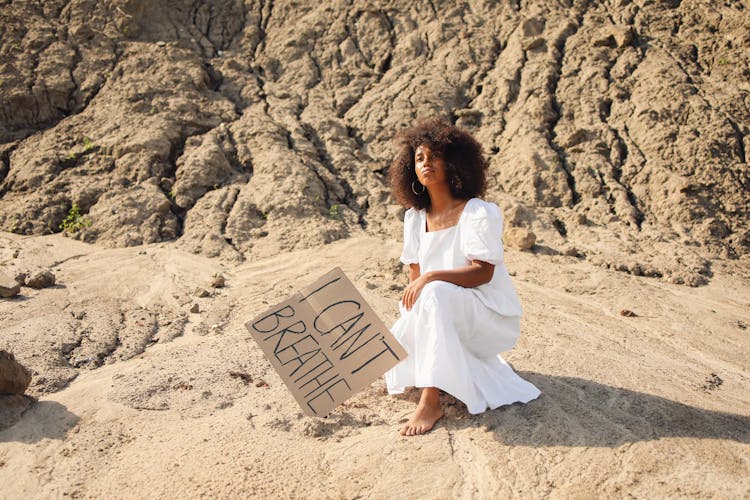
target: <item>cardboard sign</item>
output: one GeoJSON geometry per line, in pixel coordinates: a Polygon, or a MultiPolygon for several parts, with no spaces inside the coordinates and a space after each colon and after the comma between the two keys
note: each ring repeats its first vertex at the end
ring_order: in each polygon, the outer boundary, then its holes
{"type": "Polygon", "coordinates": [[[338,405],[382,375],[408,355],[339,267],[335,268],[311,285],[273,307],[245,325],[292,393],[306,415],[323,417],[338,405]]]}

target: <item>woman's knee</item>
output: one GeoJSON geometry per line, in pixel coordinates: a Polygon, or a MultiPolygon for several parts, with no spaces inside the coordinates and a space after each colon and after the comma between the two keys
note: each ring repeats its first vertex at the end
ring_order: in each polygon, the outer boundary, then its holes
{"type": "Polygon", "coordinates": [[[420,301],[424,304],[439,305],[449,303],[453,303],[457,300],[461,300],[460,295],[460,287],[451,283],[443,281],[432,281],[423,288],[418,299],[420,301]]]}

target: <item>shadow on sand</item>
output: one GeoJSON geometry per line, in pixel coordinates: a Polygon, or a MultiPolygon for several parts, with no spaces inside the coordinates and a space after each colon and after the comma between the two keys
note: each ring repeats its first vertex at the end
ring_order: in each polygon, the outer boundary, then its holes
{"type": "Polygon", "coordinates": [[[65,438],[67,434],[80,420],[78,416],[72,413],[62,404],[52,401],[35,401],[23,414],[19,416],[19,420],[6,429],[0,431],[0,443],[18,442],[29,443],[35,443],[43,439],[56,439],[61,440],[65,438]]]}
{"type": "MultiPolygon", "coordinates": [[[[627,443],[673,437],[688,437],[730,440],[750,444],[750,418],[744,415],[706,410],[652,395],[610,386],[580,378],[553,376],[530,372],[517,372],[520,376],[536,385],[543,392],[538,399],[525,404],[509,405],[475,416],[464,419],[444,419],[442,425],[449,429],[458,429],[480,425],[493,432],[497,440],[506,444],[538,447],[557,446],[586,447],[615,447],[627,443]]],[[[456,412],[464,416],[465,406],[459,403],[456,412]]]]}

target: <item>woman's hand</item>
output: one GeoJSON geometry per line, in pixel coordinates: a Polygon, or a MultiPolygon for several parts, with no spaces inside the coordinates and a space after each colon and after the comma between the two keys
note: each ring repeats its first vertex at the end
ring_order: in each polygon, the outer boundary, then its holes
{"type": "Polygon", "coordinates": [[[409,283],[404,292],[401,302],[408,311],[410,311],[420,294],[425,285],[432,280],[425,274],[417,277],[409,283]]]}

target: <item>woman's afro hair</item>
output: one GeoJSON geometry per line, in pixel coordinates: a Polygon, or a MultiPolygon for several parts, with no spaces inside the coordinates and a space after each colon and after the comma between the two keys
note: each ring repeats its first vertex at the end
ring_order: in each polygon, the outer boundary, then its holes
{"type": "Polygon", "coordinates": [[[431,150],[442,154],[447,168],[447,176],[453,196],[459,199],[467,199],[484,196],[486,189],[486,170],[488,165],[483,155],[481,146],[468,132],[453,125],[441,118],[432,118],[418,122],[415,126],[399,132],[394,138],[397,148],[397,154],[389,169],[388,176],[393,195],[400,204],[406,208],[426,209],[430,207],[430,199],[426,188],[416,195],[412,186],[416,186],[418,182],[415,170],[415,151],[421,145],[427,146],[431,150]]]}

